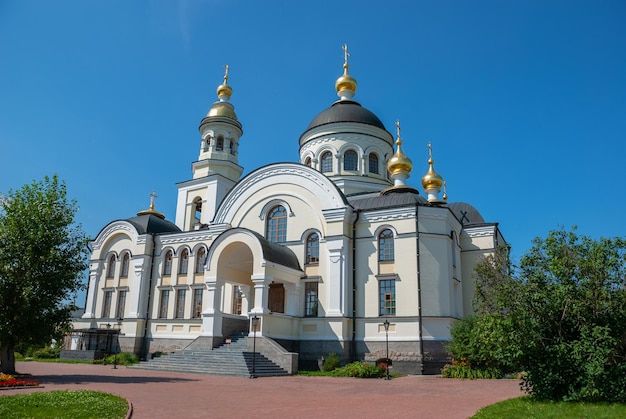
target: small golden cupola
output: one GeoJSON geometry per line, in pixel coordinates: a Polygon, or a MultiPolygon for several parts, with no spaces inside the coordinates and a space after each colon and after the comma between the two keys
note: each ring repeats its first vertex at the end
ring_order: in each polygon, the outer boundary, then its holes
{"type": "Polygon", "coordinates": [[[231,86],[228,84],[229,66],[225,64],[225,72],[223,80],[223,83],[218,86],[216,92],[219,100],[213,104],[206,116],[209,117],[226,117],[236,120],[238,119],[234,111],[234,106],[229,101],[233,91],[231,86]]]}
{"type": "Polygon", "coordinates": [[[349,75],[348,72],[349,65],[348,64],[348,58],[350,55],[348,52],[348,48],[345,43],[342,47],[344,54],[344,66],[343,64],[344,71],[343,75],[338,78],[335,83],[335,87],[337,91],[337,95],[339,96],[341,100],[352,100],[355,94],[357,87],[357,83],[356,79],[349,75]]]}
{"type": "Polygon", "coordinates": [[[429,155],[429,161],[428,159],[429,168],[428,172],[422,177],[422,185],[427,195],[428,201],[432,203],[439,203],[446,202],[439,199],[438,195],[441,190],[441,188],[444,184],[444,179],[435,171],[433,167],[434,163],[432,156],[432,148],[431,143],[428,143],[429,155]]]}
{"type": "Polygon", "coordinates": [[[149,209],[140,211],[136,214],[139,216],[144,215],[154,215],[159,218],[164,219],[165,219],[165,215],[155,210],[155,204],[154,202],[157,197],[155,190],[150,193],[150,205],[149,209]]]}
{"type": "Polygon", "coordinates": [[[393,188],[401,187],[406,187],[406,181],[409,177],[413,167],[412,162],[403,152],[401,148],[402,142],[400,133],[401,131],[399,119],[395,123],[397,132],[396,147],[397,145],[396,153],[387,161],[387,168],[394,183],[393,188]]]}

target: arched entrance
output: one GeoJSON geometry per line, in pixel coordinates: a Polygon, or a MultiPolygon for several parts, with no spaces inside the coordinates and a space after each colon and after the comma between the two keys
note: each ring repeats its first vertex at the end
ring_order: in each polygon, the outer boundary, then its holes
{"type": "Polygon", "coordinates": [[[242,332],[252,333],[249,318],[256,316],[260,319],[257,334],[271,336],[274,329],[276,335],[284,335],[284,331],[292,330],[288,323],[299,314],[301,308],[299,304],[301,291],[300,279],[303,274],[295,254],[288,248],[268,241],[262,236],[250,230],[242,228],[234,228],[223,233],[214,241],[209,250],[205,275],[208,297],[207,307],[203,312],[203,336],[212,336],[214,344],[219,344],[225,337],[242,332]]]}

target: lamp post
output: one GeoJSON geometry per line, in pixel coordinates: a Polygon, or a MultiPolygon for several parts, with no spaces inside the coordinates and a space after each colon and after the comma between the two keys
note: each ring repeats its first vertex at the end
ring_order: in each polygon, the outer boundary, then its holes
{"type": "Polygon", "coordinates": [[[389,353],[388,336],[388,332],[390,323],[389,322],[386,318],[384,323],[383,323],[385,331],[386,339],[386,365],[387,363],[386,371],[386,375],[385,380],[390,380],[389,369],[389,353]]]}
{"type": "Polygon", "coordinates": [[[118,338],[117,341],[118,341],[116,346],[115,349],[114,360],[113,369],[117,369],[117,358],[119,342],[119,334],[121,329],[122,323],[123,318],[121,316],[117,318],[118,331],[118,335],[117,333],[118,338]]]}
{"type": "Polygon", "coordinates": [[[252,318],[253,338],[253,352],[252,369],[252,373],[251,378],[257,378],[256,375],[256,331],[259,323],[259,319],[256,315],[252,318]]]}

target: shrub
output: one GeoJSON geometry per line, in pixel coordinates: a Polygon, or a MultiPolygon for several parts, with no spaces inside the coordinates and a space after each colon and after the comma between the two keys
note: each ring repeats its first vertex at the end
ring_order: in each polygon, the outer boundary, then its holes
{"type": "Polygon", "coordinates": [[[34,351],[32,356],[36,359],[55,359],[60,357],[60,348],[57,348],[47,347],[45,348],[39,349],[34,351]]]}
{"type": "MultiPolygon", "coordinates": [[[[133,353],[125,352],[120,353],[108,355],[106,357],[106,363],[110,365],[116,364],[126,366],[135,364],[139,362],[138,357],[133,353]]],[[[96,361],[93,362],[100,364],[104,362],[101,360],[96,361]]]]}
{"type": "Polygon", "coordinates": [[[328,372],[328,371],[332,371],[338,368],[340,364],[340,360],[336,353],[332,352],[328,354],[328,355],[324,360],[322,367],[323,371],[328,372]]]}
{"type": "Polygon", "coordinates": [[[468,363],[460,363],[453,360],[452,364],[445,365],[442,370],[442,377],[447,378],[474,379],[496,379],[504,377],[502,371],[495,367],[472,368],[468,363]]]}
{"type": "Polygon", "coordinates": [[[341,368],[337,370],[337,375],[344,376],[354,377],[359,378],[379,378],[385,376],[385,369],[380,366],[373,364],[369,364],[365,362],[360,361],[356,361],[341,368]]]}

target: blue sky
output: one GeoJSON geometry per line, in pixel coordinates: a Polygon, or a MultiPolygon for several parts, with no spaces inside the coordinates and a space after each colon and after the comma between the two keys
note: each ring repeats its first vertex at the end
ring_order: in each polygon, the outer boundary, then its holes
{"type": "Polygon", "coordinates": [[[436,170],[447,180],[450,201],[470,202],[490,221],[497,221],[517,258],[531,246],[531,239],[560,227],[579,226],[579,232],[593,236],[625,236],[626,180],[626,1],[525,0],[475,1],[199,1],[0,1],[0,193],[55,173],[67,182],[69,193],[80,205],[79,221],[92,238],[111,220],[131,217],[149,205],[149,192],[158,191],[157,209],[174,221],[177,183],[191,178],[191,164],[199,155],[199,134],[196,128],[216,98],[215,89],[222,79],[225,64],[229,64],[234,106],[245,131],[240,144],[240,161],[245,174],[267,163],[298,160],[298,138],[313,118],[337,99],[333,84],[342,71],[342,43],[349,44],[351,73],[360,83],[355,99],[378,115],[392,133],[395,119],[401,120],[404,149],[415,165],[409,184],[421,190],[420,178],[427,170],[427,143],[432,141],[436,170]]]}

